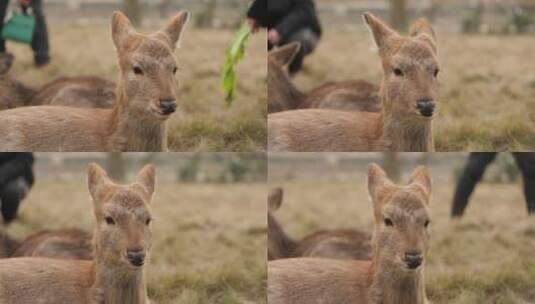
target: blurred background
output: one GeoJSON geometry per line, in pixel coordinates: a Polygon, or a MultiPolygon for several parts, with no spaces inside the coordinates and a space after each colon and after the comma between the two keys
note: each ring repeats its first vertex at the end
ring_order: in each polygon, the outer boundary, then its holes
{"type": "Polygon", "coordinates": [[[305,59],[303,71],[295,75],[294,81],[300,90],[306,91],[331,81],[340,81],[352,79],[364,79],[379,84],[383,73],[379,57],[373,50],[372,39],[362,20],[362,12],[370,11],[401,32],[406,33],[412,21],[419,17],[427,17],[432,23],[437,35],[438,55],[440,66],[439,80],[441,84],[438,116],[434,121],[435,144],[437,151],[530,151],[535,149],[535,60],[529,60],[535,52],[535,1],[523,0],[315,0],[317,13],[323,32],[314,52],[305,59]]]}
{"type": "MultiPolygon", "coordinates": [[[[359,229],[371,232],[373,227],[373,214],[366,184],[367,166],[372,162],[379,163],[398,184],[407,183],[409,176],[417,165],[424,164],[428,167],[433,181],[431,202],[429,206],[431,215],[431,247],[426,268],[426,283],[429,300],[435,303],[461,304],[468,303],[501,303],[512,304],[535,303],[535,261],[532,256],[535,249],[535,217],[528,216],[526,199],[523,189],[523,179],[516,162],[509,153],[499,153],[493,161],[488,163],[482,179],[475,187],[462,212],[456,211],[456,217],[452,218],[453,200],[462,201],[455,193],[459,184],[466,186],[466,179],[459,182],[469,158],[469,153],[360,153],[356,154],[328,153],[271,154],[269,156],[269,184],[271,188],[282,187],[284,191],[283,205],[273,214],[289,236],[297,240],[316,231],[324,229],[359,229]]],[[[523,154],[519,157],[531,157],[530,165],[534,164],[533,155],[523,154]]],[[[468,172],[469,180],[476,179],[473,170],[468,172]]]]}
{"type": "MultiPolygon", "coordinates": [[[[17,218],[0,229],[10,237],[18,240],[44,229],[78,228],[91,232],[94,222],[92,207],[87,189],[86,170],[88,163],[97,162],[118,180],[128,183],[133,181],[136,174],[145,163],[156,165],[157,177],[156,191],[152,201],[153,225],[153,243],[150,262],[147,268],[149,297],[156,303],[265,303],[266,193],[266,161],[263,154],[234,153],[230,154],[128,153],[117,154],[95,153],[36,153],[33,168],[35,182],[27,196],[20,204],[17,218]]],[[[0,167],[0,179],[3,186],[6,171],[5,162],[0,167]]]]}
{"type": "MultiPolygon", "coordinates": [[[[227,47],[231,44],[237,29],[244,21],[250,2],[241,0],[216,1],[188,0],[144,1],[128,0],[45,0],[43,11],[48,25],[51,63],[44,68],[34,69],[32,52],[29,46],[7,41],[7,51],[15,54],[16,58],[9,76],[32,88],[38,88],[54,79],[64,76],[93,75],[116,81],[118,73],[116,57],[110,34],[110,22],[112,11],[121,10],[127,14],[139,32],[149,33],[160,29],[170,17],[180,10],[192,11],[192,18],[181,39],[180,47],[175,53],[178,60],[179,111],[171,117],[168,125],[169,147],[170,151],[222,151],[253,152],[265,150],[266,134],[266,55],[266,35],[263,31],[250,37],[245,52],[245,57],[236,68],[238,81],[236,99],[229,108],[225,103],[221,80],[221,73],[225,60],[227,47]]],[[[18,0],[10,0],[9,12],[19,12],[18,0]]]]}

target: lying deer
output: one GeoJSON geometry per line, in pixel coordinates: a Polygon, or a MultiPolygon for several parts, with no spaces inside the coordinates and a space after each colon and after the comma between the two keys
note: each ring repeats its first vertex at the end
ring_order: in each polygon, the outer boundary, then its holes
{"type": "Polygon", "coordinates": [[[412,174],[410,182],[407,186],[399,186],[392,183],[380,167],[374,164],[369,167],[368,178],[368,187],[374,210],[375,225],[373,243],[373,256],[371,261],[354,261],[316,258],[299,258],[278,260],[268,262],[268,303],[273,304],[400,304],[427,304],[425,289],[424,270],[425,260],[429,245],[429,232],[428,228],[430,220],[428,206],[430,198],[431,184],[427,171],[422,167],[417,168],[412,174]]]}
{"type": "Polygon", "coordinates": [[[370,13],[364,13],[364,20],[371,31],[382,61],[384,76],[380,87],[381,113],[359,112],[350,112],[324,109],[318,110],[311,109],[288,111],[268,115],[268,151],[433,151],[432,121],[438,96],[438,75],[439,69],[436,52],[435,35],[429,23],[421,18],[411,26],[409,37],[403,37],[370,13]]]}
{"type": "Polygon", "coordinates": [[[117,99],[112,109],[88,109],[53,106],[41,106],[7,110],[0,112],[0,149],[7,151],[167,151],[166,121],[176,109],[176,95],[177,85],[175,75],[177,71],[176,63],[173,53],[188,17],[188,12],[180,12],[161,30],[150,35],[137,34],[126,16],[119,12],[115,12],[112,19],[112,38],[118,54],[119,71],[119,80],[117,86],[117,99]]]}
{"type": "Polygon", "coordinates": [[[273,212],[279,209],[282,203],[283,193],[282,188],[275,188],[269,193],[268,202],[268,260],[273,260],[294,257],[319,257],[339,259],[348,259],[367,260],[371,258],[370,235],[359,230],[351,229],[321,230],[306,236],[298,242],[288,236],[274,216],[273,212]]]}
{"type": "Polygon", "coordinates": [[[12,54],[6,53],[0,60],[0,110],[16,108],[26,106],[49,105],[67,106],[89,108],[111,108],[115,100],[115,83],[99,77],[91,76],[63,77],[46,84],[39,89],[32,88],[27,86],[13,78],[8,73],[12,65],[14,58],[12,54]]]}
{"type": "Polygon", "coordinates": [[[38,232],[27,237],[9,257],[42,257],[68,259],[93,260],[91,240],[91,234],[78,229],[64,229],[49,231],[47,230],[38,232]]]}
{"type": "Polygon", "coordinates": [[[380,112],[380,105],[378,94],[379,89],[375,84],[360,80],[327,83],[306,93],[301,92],[292,82],[286,68],[293,59],[299,50],[300,46],[299,42],[292,42],[268,53],[268,112],[270,113],[302,108],[324,108],[354,111],[359,111],[380,112]]]}
{"type": "Polygon", "coordinates": [[[0,261],[0,303],[20,304],[31,303],[66,303],[88,304],[99,303],[122,303],[143,304],[148,303],[143,264],[147,261],[151,244],[151,219],[150,204],[155,185],[155,171],[153,166],[146,166],[137,174],[137,182],[129,185],[119,185],[112,182],[102,168],[95,164],[91,164],[88,169],[88,187],[93,203],[96,222],[93,241],[94,257],[92,261],[69,260],[29,257],[4,259],[0,261]]]}

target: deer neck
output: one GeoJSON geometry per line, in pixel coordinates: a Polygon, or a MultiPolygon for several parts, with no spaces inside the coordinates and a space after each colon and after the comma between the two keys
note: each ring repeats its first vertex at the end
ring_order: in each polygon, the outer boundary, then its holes
{"type": "Polygon", "coordinates": [[[108,304],[115,303],[148,304],[146,290],[146,283],[143,269],[136,270],[128,269],[123,265],[110,265],[97,259],[96,258],[94,267],[95,275],[95,281],[92,287],[93,292],[92,295],[96,303],[108,304]]]}
{"type": "Polygon", "coordinates": [[[423,272],[424,272],[423,265],[417,271],[400,270],[398,265],[395,265],[391,262],[378,259],[374,259],[372,266],[375,270],[372,272],[370,295],[371,303],[378,304],[426,304],[425,283],[423,272]]]}
{"type": "Polygon", "coordinates": [[[118,86],[116,103],[111,112],[110,125],[111,134],[109,144],[112,151],[147,151],[158,152],[167,150],[166,121],[157,121],[136,116],[127,109],[128,99],[121,86],[118,86]]]}
{"type": "Polygon", "coordinates": [[[396,114],[391,112],[389,108],[385,107],[384,96],[383,99],[383,108],[381,117],[383,128],[383,139],[390,151],[423,152],[430,152],[434,151],[434,145],[432,133],[432,124],[431,120],[417,119],[409,117],[405,114],[396,114]]]}

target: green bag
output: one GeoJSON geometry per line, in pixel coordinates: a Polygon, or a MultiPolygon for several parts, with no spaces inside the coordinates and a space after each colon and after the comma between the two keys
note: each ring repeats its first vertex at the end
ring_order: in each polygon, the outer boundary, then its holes
{"type": "Polygon", "coordinates": [[[21,13],[13,13],[12,17],[4,24],[3,29],[1,34],[2,38],[27,44],[31,44],[35,27],[35,17],[32,15],[21,13]]]}

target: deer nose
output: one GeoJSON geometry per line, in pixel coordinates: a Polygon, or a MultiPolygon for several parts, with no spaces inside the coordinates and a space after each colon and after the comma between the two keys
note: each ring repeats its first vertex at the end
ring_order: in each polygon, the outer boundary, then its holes
{"type": "Polygon", "coordinates": [[[144,264],[145,256],[143,249],[137,248],[135,249],[131,249],[127,250],[127,257],[130,263],[135,266],[139,267],[143,265],[144,264]]]}
{"type": "Polygon", "coordinates": [[[418,100],[416,106],[420,113],[422,115],[426,117],[430,117],[433,115],[435,108],[435,104],[434,100],[426,99],[421,99],[423,100],[418,100]]]}
{"type": "Polygon", "coordinates": [[[174,113],[176,109],[177,105],[175,100],[173,99],[163,99],[161,100],[160,101],[160,108],[161,110],[164,115],[168,115],[174,113]]]}
{"type": "Polygon", "coordinates": [[[421,265],[423,260],[422,254],[418,252],[413,252],[415,251],[411,252],[407,252],[406,251],[404,260],[408,267],[408,268],[413,269],[415,269],[421,265]]]}

